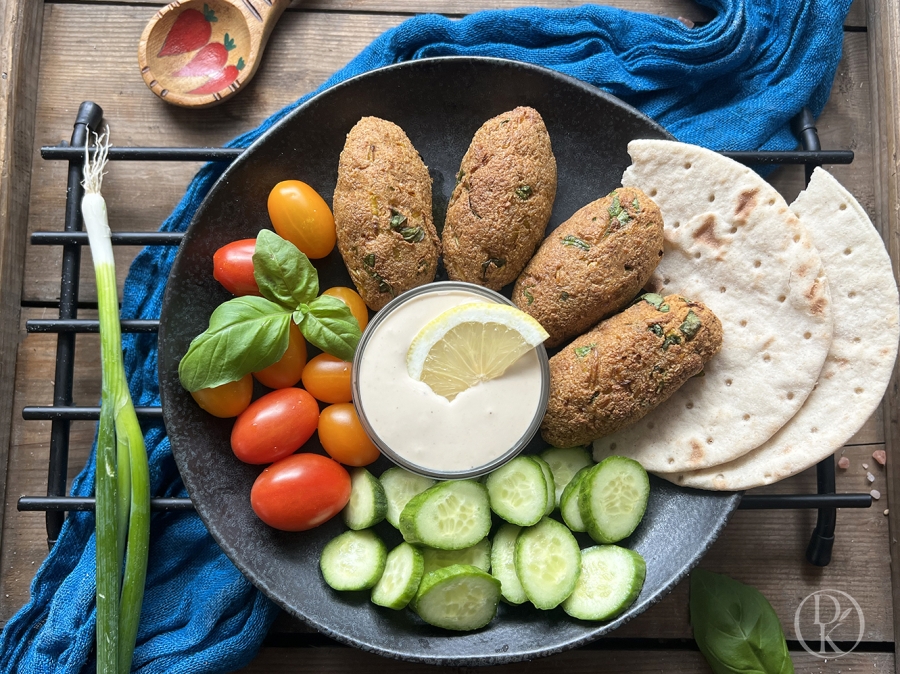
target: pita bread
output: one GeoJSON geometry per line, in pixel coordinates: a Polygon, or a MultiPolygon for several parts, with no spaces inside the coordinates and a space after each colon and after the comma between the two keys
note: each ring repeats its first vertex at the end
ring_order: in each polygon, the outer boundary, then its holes
{"type": "Polygon", "coordinates": [[[808,228],[820,254],[831,285],[835,320],[833,341],[817,385],[800,410],[773,438],[743,457],[719,467],[678,475],[673,481],[687,486],[719,490],[743,490],[775,482],[809,468],[838,449],[859,430],[879,404],[890,379],[900,340],[900,307],[890,259],[880,237],[857,201],[827,172],[817,167],[807,188],[790,207],[808,228]]]}
{"type": "Polygon", "coordinates": [[[623,184],[640,188],[658,203],[664,219],[665,254],[649,284],[662,295],[674,293],[705,303],[723,323],[723,350],[706,365],[705,376],[691,379],[666,401],[633,426],[594,442],[594,456],[598,461],[613,453],[633,457],[654,473],[677,473],[711,467],[736,459],[770,439],[799,409],[815,384],[831,343],[831,300],[819,255],[810,237],[778,192],[750,169],[707,149],[675,142],[643,140],[628,144],[633,163],[623,175],[623,184]]]}

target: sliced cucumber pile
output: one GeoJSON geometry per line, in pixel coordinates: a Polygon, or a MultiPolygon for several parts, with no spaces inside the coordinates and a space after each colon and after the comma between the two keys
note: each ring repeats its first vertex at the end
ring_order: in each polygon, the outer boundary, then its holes
{"type": "Polygon", "coordinates": [[[387,501],[384,490],[379,480],[364,468],[355,468],[350,471],[351,483],[351,494],[349,502],[342,512],[342,516],[345,523],[351,530],[361,530],[371,527],[385,519],[387,511],[387,501]]]}
{"type": "Polygon", "coordinates": [[[491,541],[486,537],[474,545],[460,550],[443,550],[422,546],[421,551],[424,561],[425,573],[456,564],[462,564],[474,566],[486,572],[490,572],[491,566],[491,541]]]}
{"type": "Polygon", "coordinates": [[[579,493],[580,511],[587,531],[593,540],[602,544],[616,543],[630,536],[642,519],[648,502],[650,486],[647,473],[636,460],[619,456],[610,456],[594,467],[582,480],[579,493]]]}
{"type": "Polygon", "coordinates": [[[646,575],[646,563],[637,552],[610,544],[631,536],[643,516],[649,499],[649,479],[641,465],[632,460],[614,455],[595,465],[583,447],[547,449],[542,456],[519,456],[480,481],[463,480],[439,482],[393,467],[377,478],[362,467],[351,472],[351,498],[342,515],[349,529],[325,545],[320,562],[325,582],[337,591],[371,589],[371,602],[397,611],[409,605],[426,623],[449,630],[466,631],[482,628],[494,618],[500,598],[511,605],[529,603],[545,611],[561,606],[566,613],[581,620],[608,620],[620,614],[638,598],[646,575]],[[382,541],[371,528],[384,518],[399,529],[405,540],[388,554],[382,541]],[[587,532],[598,545],[582,550],[572,532],[587,532]],[[493,539],[488,538],[494,512],[501,520],[493,539]],[[558,505],[563,524],[548,516],[558,505]]]}
{"type": "Polygon", "coordinates": [[[454,631],[468,631],[478,629],[486,625],[494,618],[500,596],[500,581],[478,568],[470,565],[453,565],[425,574],[415,599],[414,610],[426,623],[454,631]]]}
{"type": "Polygon", "coordinates": [[[483,484],[470,480],[442,482],[413,497],[404,507],[400,517],[400,531],[407,542],[445,550],[458,550],[472,546],[488,535],[491,525],[491,518],[488,492],[483,484]]]}
{"type": "Polygon", "coordinates": [[[355,531],[351,530],[343,533],[327,543],[323,550],[320,560],[320,566],[326,583],[334,589],[347,591],[368,589],[373,587],[381,578],[386,562],[386,547],[379,537],[372,531],[355,531]]]}
{"type": "Polygon", "coordinates": [[[581,551],[581,574],[572,593],[562,604],[563,610],[573,617],[585,620],[607,620],[621,613],[635,601],[643,585],[646,573],[646,565],[644,560],[637,552],[612,545],[599,545],[581,551]]]}

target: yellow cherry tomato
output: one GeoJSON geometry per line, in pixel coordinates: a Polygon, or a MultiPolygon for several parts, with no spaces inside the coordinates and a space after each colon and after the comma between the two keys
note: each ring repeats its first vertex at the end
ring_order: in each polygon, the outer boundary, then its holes
{"type": "Polygon", "coordinates": [[[293,387],[300,379],[307,361],[307,352],[306,343],[297,325],[292,322],[289,329],[289,344],[284,354],[279,361],[259,371],[253,373],[257,380],[269,388],[278,389],[293,387]]]}
{"type": "Polygon", "coordinates": [[[247,374],[242,379],[215,387],[203,389],[191,392],[193,398],[201,408],[214,416],[222,418],[236,417],[248,407],[251,401],[253,389],[252,375],[247,374]]]}
{"type": "Polygon", "coordinates": [[[359,420],[354,407],[351,403],[340,403],[328,406],[320,413],[318,429],[319,439],[326,452],[334,459],[340,463],[351,466],[366,466],[380,458],[380,451],[368,436],[359,420]]]}
{"type": "Polygon", "coordinates": [[[346,403],[352,400],[351,385],[351,364],[327,353],[323,353],[312,358],[303,369],[302,380],[304,388],[317,400],[328,403],[346,403]]]}
{"type": "Polygon", "coordinates": [[[268,212],[275,231],[283,238],[291,242],[311,259],[325,258],[332,250],[336,242],[336,233],[333,215],[327,204],[313,188],[303,182],[295,180],[288,180],[279,183],[273,188],[268,197],[268,212]]]}
{"type": "Polygon", "coordinates": [[[349,308],[352,314],[358,322],[361,330],[364,330],[368,322],[368,308],[361,296],[353,289],[346,287],[333,287],[324,291],[322,294],[332,296],[344,302],[349,308]]]}

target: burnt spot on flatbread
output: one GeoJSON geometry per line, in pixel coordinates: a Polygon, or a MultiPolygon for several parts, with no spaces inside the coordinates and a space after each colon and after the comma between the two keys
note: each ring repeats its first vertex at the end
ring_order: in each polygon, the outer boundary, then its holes
{"type": "Polygon", "coordinates": [[[824,316],[828,305],[828,300],[825,294],[822,279],[818,277],[810,286],[804,294],[809,303],[811,313],[816,316],[824,316]]]}
{"type": "Polygon", "coordinates": [[[702,242],[713,248],[721,248],[722,242],[715,234],[716,217],[712,214],[708,214],[704,219],[702,223],[693,234],[693,238],[698,242],[702,242]]]}
{"type": "Polygon", "coordinates": [[[754,188],[740,193],[737,203],[735,213],[735,218],[741,220],[746,220],[756,207],[757,202],[758,188],[754,188]]]}
{"type": "Polygon", "coordinates": [[[701,462],[704,456],[703,448],[700,442],[695,439],[691,439],[690,443],[691,447],[691,451],[690,460],[691,463],[697,463],[701,462]]]}

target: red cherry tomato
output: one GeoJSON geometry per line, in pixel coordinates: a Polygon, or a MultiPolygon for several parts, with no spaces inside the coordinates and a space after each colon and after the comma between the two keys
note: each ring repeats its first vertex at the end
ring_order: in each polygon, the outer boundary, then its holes
{"type": "Polygon", "coordinates": [[[255,248],[256,239],[244,239],[229,243],[217,250],[213,257],[214,268],[213,273],[214,278],[231,293],[237,296],[250,295],[261,295],[254,277],[252,258],[255,248]]]}
{"type": "Polygon", "coordinates": [[[300,379],[307,361],[307,354],[306,343],[296,324],[292,322],[289,329],[289,344],[284,354],[279,361],[257,372],[253,373],[257,380],[267,387],[274,389],[280,389],[294,386],[300,379]]]}
{"type": "Polygon", "coordinates": [[[331,457],[342,464],[353,466],[363,466],[371,464],[379,458],[380,452],[364,430],[352,403],[340,403],[326,407],[320,414],[318,431],[321,445],[331,457]]]}
{"type": "Polygon", "coordinates": [[[235,417],[242,413],[251,403],[253,387],[252,378],[249,374],[237,381],[228,383],[215,387],[203,389],[191,392],[193,398],[201,408],[216,417],[225,418],[235,417]]]}
{"type": "Polygon", "coordinates": [[[251,464],[271,463],[291,454],[304,445],[316,430],[319,416],[318,404],[308,392],[297,388],[286,388],[274,391],[254,401],[237,419],[232,429],[231,446],[238,459],[251,464]]]}
{"type": "Polygon", "coordinates": [[[320,525],[342,510],[349,500],[351,489],[351,482],[347,470],[333,460],[318,454],[301,453],[286,457],[266,468],[255,481],[250,494],[251,506],[258,517],[269,526],[286,531],[304,531],[320,525]]]}
{"type": "Polygon", "coordinates": [[[343,403],[350,402],[352,398],[351,387],[351,363],[342,360],[332,355],[323,353],[311,359],[303,369],[302,380],[304,388],[318,400],[329,403],[343,403]]]}
{"type": "Polygon", "coordinates": [[[278,183],[270,192],[267,205],[270,218],[276,232],[283,238],[291,242],[311,259],[325,258],[332,250],[336,242],[336,233],[333,215],[327,204],[313,188],[303,182],[295,180],[289,180],[278,183]]]}
{"type": "Polygon", "coordinates": [[[356,319],[359,324],[360,329],[364,330],[368,322],[368,308],[361,296],[355,291],[347,287],[332,287],[321,293],[324,295],[329,295],[341,300],[349,307],[352,314],[356,319]]]}

